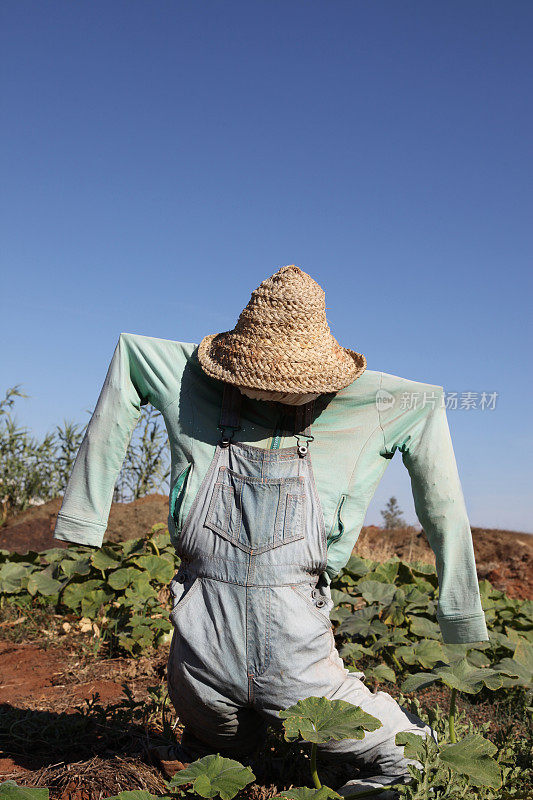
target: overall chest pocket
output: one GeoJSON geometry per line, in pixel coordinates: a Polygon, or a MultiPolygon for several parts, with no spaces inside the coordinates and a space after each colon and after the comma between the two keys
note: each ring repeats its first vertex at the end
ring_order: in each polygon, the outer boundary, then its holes
{"type": "Polygon", "coordinates": [[[259,554],[266,551],[303,538],[305,534],[305,507],[306,503],[305,480],[302,476],[279,478],[264,478],[243,476],[222,465],[219,469],[217,480],[214,485],[205,521],[206,526],[245,552],[259,554]]]}

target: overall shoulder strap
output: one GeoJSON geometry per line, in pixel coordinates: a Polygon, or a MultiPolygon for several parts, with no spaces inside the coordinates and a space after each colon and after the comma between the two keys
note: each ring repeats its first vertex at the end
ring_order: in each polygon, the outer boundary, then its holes
{"type": "Polygon", "coordinates": [[[315,400],[312,400],[308,403],[297,406],[286,406],[282,417],[281,426],[286,435],[290,435],[301,434],[307,436],[311,436],[311,424],[313,419],[315,404],[315,400]]]}
{"type": "Polygon", "coordinates": [[[220,419],[218,427],[221,429],[224,437],[224,429],[230,428],[234,430],[240,429],[240,415],[242,395],[236,386],[228,383],[224,383],[220,419]]]}

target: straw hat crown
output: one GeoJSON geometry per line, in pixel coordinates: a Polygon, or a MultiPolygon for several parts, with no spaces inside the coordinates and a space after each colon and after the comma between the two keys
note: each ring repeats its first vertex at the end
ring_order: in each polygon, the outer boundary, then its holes
{"type": "Polygon", "coordinates": [[[234,330],[203,337],[198,349],[198,358],[205,372],[211,376],[236,385],[273,391],[292,392],[333,392],[345,387],[363,373],[366,367],[366,360],[364,356],[340,345],[331,333],[325,315],[325,292],[314,279],[294,264],[283,267],[264,281],[252,293],[250,300],[241,313],[234,330]]]}

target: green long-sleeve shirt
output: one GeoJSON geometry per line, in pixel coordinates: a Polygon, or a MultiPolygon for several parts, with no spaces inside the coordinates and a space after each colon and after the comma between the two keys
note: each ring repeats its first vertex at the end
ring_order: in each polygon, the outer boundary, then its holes
{"type": "MultiPolygon", "coordinates": [[[[416,512],[435,554],[439,585],[438,619],[445,642],[456,643],[488,640],[487,630],[480,599],[471,533],[447,422],[443,388],[367,369],[358,379],[332,396],[312,425],[314,439],[310,447],[315,479],[324,515],[328,537],[327,576],[331,579],[346,563],[359,534],[369,502],[391,458],[398,449],[410,476],[416,512]]],[[[99,547],[103,542],[115,484],[143,404],[149,402],[162,413],[168,431],[171,454],[171,473],[169,531],[174,542],[210,464],[221,433],[218,429],[223,383],[206,375],[198,362],[196,344],[123,333],[119,339],[100,395],[73,467],[55,529],[54,538],[99,547]],[[173,513],[179,500],[179,513],[173,513]]],[[[241,427],[234,439],[268,449],[279,420],[281,405],[242,396],[241,427]]],[[[279,447],[291,446],[296,440],[282,438],[279,447]]]]}

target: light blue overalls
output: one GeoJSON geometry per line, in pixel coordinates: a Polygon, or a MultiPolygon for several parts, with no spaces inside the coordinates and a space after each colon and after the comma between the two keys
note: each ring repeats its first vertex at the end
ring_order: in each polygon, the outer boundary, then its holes
{"type": "Polygon", "coordinates": [[[241,393],[234,387],[225,383],[220,426],[223,432],[208,470],[184,522],[176,548],[182,564],[170,585],[174,604],[170,615],[174,628],[167,673],[169,696],[184,727],[182,743],[194,759],[211,751],[238,758],[251,754],[260,742],[267,724],[281,725],[277,712],[308,696],[320,696],[347,701],[382,720],[382,727],[359,740],[350,739],[319,746],[322,757],[352,763],[360,770],[357,778],[339,789],[344,794],[401,781],[408,773],[403,751],[393,740],[400,730],[433,736],[432,730],[383,691],[373,693],[362,683],[363,673],[349,673],[336,650],[329,613],[333,605],[329,588],[320,576],[325,572],[327,552],[325,522],[313,475],[310,451],[313,402],[293,409],[298,445],[276,449],[266,449],[232,441],[233,432],[239,429],[241,393]]]}

